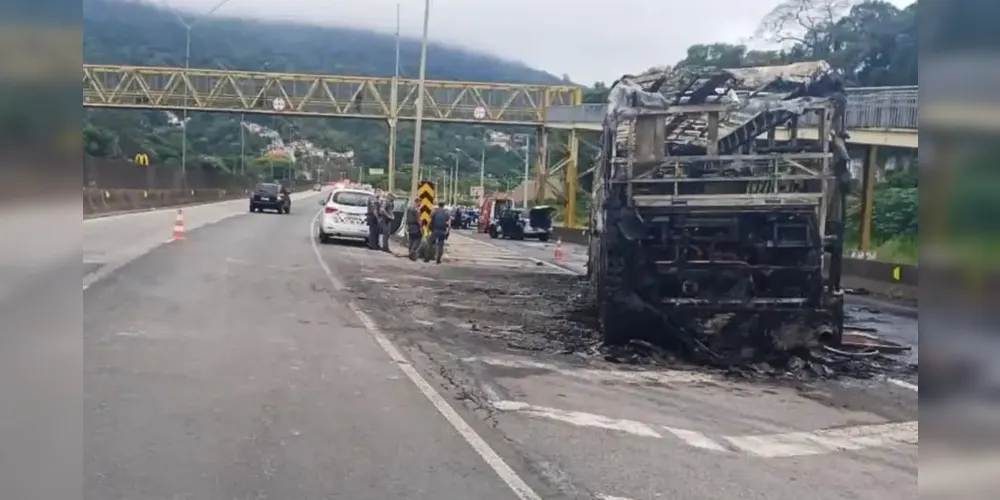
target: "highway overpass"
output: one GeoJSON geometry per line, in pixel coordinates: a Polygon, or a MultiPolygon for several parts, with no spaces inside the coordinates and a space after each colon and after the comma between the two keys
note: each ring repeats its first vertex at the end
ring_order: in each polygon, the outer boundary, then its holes
{"type": "MultiPolygon", "coordinates": [[[[914,86],[901,87],[873,87],[848,89],[846,119],[851,138],[849,142],[860,145],[918,148],[918,88],[914,86]]],[[[547,110],[546,127],[553,129],[600,131],[605,109],[605,104],[585,104],[577,106],[552,106],[547,110]]],[[[817,128],[800,127],[799,137],[805,139],[816,138],[817,128]]],[[[788,138],[788,131],[783,129],[776,135],[779,140],[788,138]]],[[[802,123],[807,126],[814,117],[810,116],[802,123]]]]}

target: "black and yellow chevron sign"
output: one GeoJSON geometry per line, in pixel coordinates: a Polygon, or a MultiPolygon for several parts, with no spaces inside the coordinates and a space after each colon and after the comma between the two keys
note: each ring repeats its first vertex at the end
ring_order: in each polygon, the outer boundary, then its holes
{"type": "Polygon", "coordinates": [[[424,233],[427,234],[430,225],[431,215],[435,205],[435,187],[433,182],[425,180],[420,182],[418,187],[417,196],[420,201],[420,223],[424,233]]]}

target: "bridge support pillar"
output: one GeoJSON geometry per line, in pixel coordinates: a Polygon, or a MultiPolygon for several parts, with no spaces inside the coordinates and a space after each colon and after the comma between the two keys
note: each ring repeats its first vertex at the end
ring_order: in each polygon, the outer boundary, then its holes
{"type": "Polygon", "coordinates": [[[549,185],[551,181],[548,176],[549,146],[549,131],[544,127],[539,127],[536,137],[535,143],[537,147],[535,171],[535,192],[534,197],[536,203],[540,203],[554,195],[558,196],[558,193],[553,193],[549,185]]]}
{"type": "Polygon", "coordinates": [[[388,152],[388,163],[387,167],[388,171],[388,191],[393,193],[395,189],[396,161],[397,121],[394,117],[388,120],[389,129],[388,152]]]}
{"type": "Polygon", "coordinates": [[[863,174],[860,219],[860,237],[858,250],[863,253],[871,251],[871,237],[873,217],[874,193],[874,188],[877,180],[876,176],[878,155],[878,146],[872,145],[867,148],[866,158],[863,165],[863,174]]]}
{"type": "Polygon", "coordinates": [[[578,132],[574,129],[569,132],[567,148],[567,161],[565,171],[565,210],[564,223],[566,227],[575,227],[576,223],[577,196],[578,184],[578,173],[579,151],[580,141],[578,136],[578,132]]]}

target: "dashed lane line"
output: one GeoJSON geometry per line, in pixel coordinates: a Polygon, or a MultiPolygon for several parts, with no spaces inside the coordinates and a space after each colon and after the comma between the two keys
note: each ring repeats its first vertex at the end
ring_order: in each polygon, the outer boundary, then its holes
{"type": "Polygon", "coordinates": [[[526,415],[559,421],[581,427],[592,427],[621,432],[641,437],[656,438],[663,438],[661,434],[651,426],[634,420],[614,418],[585,412],[564,410],[528,404],[524,402],[499,400],[492,402],[491,406],[495,409],[502,412],[514,412],[526,415]]]}
{"type": "Polygon", "coordinates": [[[918,444],[918,425],[917,421],[853,426],[801,432],[735,436],[721,436],[720,440],[713,439],[705,433],[579,411],[566,410],[541,406],[518,401],[501,400],[490,403],[498,411],[557,421],[581,427],[599,428],[643,438],[664,439],[664,433],[669,434],[690,447],[721,453],[740,453],[761,458],[781,458],[816,455],[873,448],[886,448],[918,444]]]}
{"type": "Polygon", "coordinates": [[[808,432],[797,432],[751,436],[727,436],[723,438],[741,451],[763,458],[777,458],[815,455],[845,451],[856,451],[868,448],[883,448],[901,445],[918,445],[918,421],[853,426],[819,430],[808,432]]]}
{"type": "Polygon", "coordinates": [[[887,379],[888,383],[913,391],[919,392],[918,385],[901,380],[897,379],[891,379],[887,379]]]}

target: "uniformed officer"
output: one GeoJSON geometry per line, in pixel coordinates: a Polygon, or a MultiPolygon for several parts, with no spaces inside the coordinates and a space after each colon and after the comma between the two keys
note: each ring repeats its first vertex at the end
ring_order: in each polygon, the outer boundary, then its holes
{"type": "Polygon", "coordinates": [[[442,201],[433,211],[431,215],[429,241],[429,250],[424,257],[424,262],[429,262],[432,252],[433,252],[436,263],[441,264],[445,242],[449,231],[450,219],[450,212],[445,208],[445,204],[442,201]]]}
{"type": "Polygon", "coordinates": [[[389,242],[391,235],[391,224],[394,218],[393,209],[394,203],[394,194],[391,192],[385,192],[381,201],[378,214],[379,230],[381,237],[381,250],[385,252],[390,252],[389,247],[389,242]]]}
{"type": "Polygon", "coordinates": [[[419,215],[420,209],[420,199],[415,197],[406,209],[404,221],[406,229],[408,241],[408,255],[411,260],[415,261],[419,252],[422,241],[422,229],[419,215]]]}
{"type": "Polygon", "coordinates": [[[368,240],[368,245],[371,250],[379,250],[379,229],[378,215],[380,204],[379,198],[376,192],[376,195],[369,198],[367,206],[366,218],[366,222],[368,226],[369,233],[368,240]]]}

